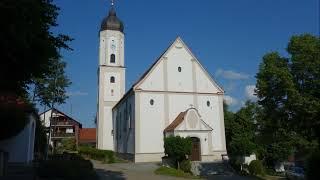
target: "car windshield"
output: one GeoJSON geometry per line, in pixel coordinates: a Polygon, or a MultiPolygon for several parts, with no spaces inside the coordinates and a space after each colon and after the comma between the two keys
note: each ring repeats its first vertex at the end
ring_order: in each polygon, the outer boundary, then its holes
{"type": "Polygon", "coordinates": [[[303,174],[303,169],[301,168],[296,168],[294,169],[295,173],[303,174]]]}

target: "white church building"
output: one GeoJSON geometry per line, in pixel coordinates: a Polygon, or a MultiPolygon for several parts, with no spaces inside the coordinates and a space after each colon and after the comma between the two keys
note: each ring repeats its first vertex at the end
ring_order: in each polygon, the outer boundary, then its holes
{"type": "Polygon", "coordinates": [[[98,79],[97,145],[98,149],[112,150],[126,156],[135,162],[143,162],[160,161],[164,155],[164,137],[172,135],[192,138],[193,142],[191,160],[198,161],[221,161],[222,155],[226,154],[225,130],[224,125],[223,102],[224,91],[213,79],[190,50],[180,37],[176,38],[144,74],[129,90],[125,93],[125,77],[124,50],[125,42],[124,27],[122,23],[117,17],[113,5],[107,17],[102,22],[100,32],[98,79]]]}

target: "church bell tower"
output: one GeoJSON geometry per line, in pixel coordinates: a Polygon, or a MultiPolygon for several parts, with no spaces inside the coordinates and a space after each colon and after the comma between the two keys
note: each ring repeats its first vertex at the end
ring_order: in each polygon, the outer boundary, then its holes
{"type": "Polygon", "coordinates": [[[112,109],[115,104],[122,98],[125,92],[125,78],[124,55],[124,27],[122,21],[117,17],[113,1],[109,10],[108,16],[105,17],[102,22],[99,37],[100,44],[99,45],[99,55],[98,78],[98,101],[97,124],[97,148],[107,150],[114,150],[113,135],[113,130],[112,109]]]}

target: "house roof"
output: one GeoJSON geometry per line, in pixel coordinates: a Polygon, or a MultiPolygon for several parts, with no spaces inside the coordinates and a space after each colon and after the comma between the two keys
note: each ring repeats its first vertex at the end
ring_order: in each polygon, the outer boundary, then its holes
{"type": "Polygon", "coordinates": [[[180,113],[172,123],[164,129],[164,132],[172,131],[179,125],[183,122],[186,112],[185,110],[184,112],[180,112],[180,113]]]}
{"type": "Polygon", "coordinates": [[[80,132],[79,141],[96,141],[96,128],[84,128],[80,129],[80,132]]]}
{"type": "Polygon", "coordinates": [[[51,110],[52,109],[53,110],[59,113],[64,115],[65,116],[69,119],[73,121],[78,124],[79,124],[79,127],[82,128],[82,124],[78,121],[71,117],[59,110],[55,108],[51,108],[51,109],[49,109],[39,114],[39,116],[40,116],[45,113],[51,110]]]}
{"type": "Polygon", "coordinates": [[[201,119],[197,109],[193,108],[190,108],[183,112],[180,112],[179,114],[171,124],[164,129],[164,132],[174,131],[180,124],[184,121],[187,114],[190,110],[195,110],[199,117],[200,124],[201,123],[207,128],[204,130],[209,131],[213,130],[213,128],[212,128],[206,123],[201,119]]]}

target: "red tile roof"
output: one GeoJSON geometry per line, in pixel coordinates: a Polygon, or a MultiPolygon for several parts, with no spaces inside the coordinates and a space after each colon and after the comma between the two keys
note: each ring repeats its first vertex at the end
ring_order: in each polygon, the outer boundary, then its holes
{"type": "Polygon", "coordinates": [[[85,142],[90,141],[94,141],[95,143],[96,139],[96,128],[82,128],[81,130],[80,128],[80,133],[79,140],[80,142],[87,141],[85,142]]]}
{"type": "Polygon", "coordinates": [[[164,129],[164,132],[172,131],[180,124],[182,123],[180,122],[183,122],[185,114],[186,114],[186,111],[182,112],[180,112],[180,113],[172,123],[164,129]]]}

